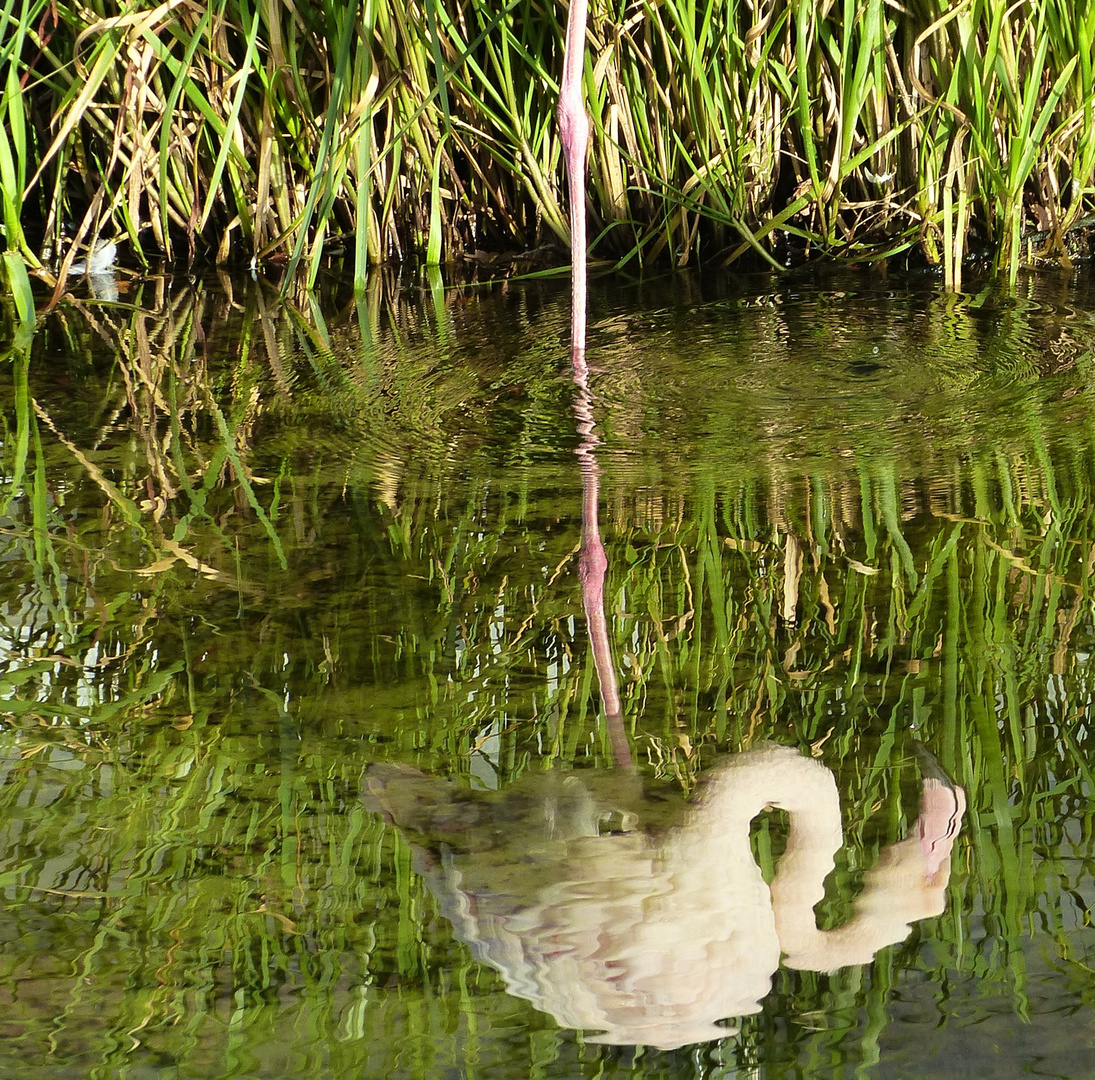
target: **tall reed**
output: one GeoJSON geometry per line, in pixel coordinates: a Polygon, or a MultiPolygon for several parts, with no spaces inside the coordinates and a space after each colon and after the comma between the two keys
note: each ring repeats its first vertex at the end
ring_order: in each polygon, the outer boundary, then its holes
{"type": "MultiPolygon", "coordinates": [[[[6,244],[33,265],[45,250],[57,259],[73,240],[124,234],[133,257],[302,265],[312,281],[324,256],[343,255],[361,286],[367,263],[395,259],[455,260],[486,250],[565,244],[568,237],[555,109],[566,8],[549,0],[365,0],[360,6],[285,0],[139,0],[131,5],[7,0],[0,12],[0,191],[6,244]]],[[[596,225],[596,251],[617,263],[732,261],[750,250],[778,264],[826,253],[863,260],[916,249],[956,286],[970,252],[988,252],[1011,274],[1025,260],[1070,258],[1070,231],[1095,208],[1094,5],[1053,0],[886,3],[707,0],[594,0],[588,33],[585,88],[593,129],[588,210],[596,225]]]]}

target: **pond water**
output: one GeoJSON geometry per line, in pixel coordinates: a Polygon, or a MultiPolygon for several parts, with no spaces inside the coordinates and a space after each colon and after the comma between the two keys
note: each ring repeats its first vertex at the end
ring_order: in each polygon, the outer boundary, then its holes
{"type": "Polygon", "coordinates": [[[587,376],[571,369],[566,281],[478,289],[378,278],[365,298],[290,296],[249,280],[119,279],[102,302],[81,285],[23,342],[4,329],[0,399],[0,1072],[6,1077],[242,1078],[735,1077],[1089,1077],[1095,1048],[1092,811],[1095,518],[1095,280],[1030,276],[1016,289],[945,295],[933,280],[870,270],[825,277],[677,278],[592,285],[587,376]]]}

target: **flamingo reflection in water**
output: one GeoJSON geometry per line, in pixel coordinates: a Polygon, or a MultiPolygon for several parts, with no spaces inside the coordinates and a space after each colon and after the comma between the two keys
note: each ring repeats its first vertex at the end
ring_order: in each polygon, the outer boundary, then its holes
{"type": "Polygon", "coordinates": [[[780,961],[795,969],[825,971],[869,962],[879,948],[904,940],[913,922],[942,913],[952,848],[965,805],[964,792],[938,774],[924,777],[919,818],[909,837],[883,849],[875,866],[867,872],[850,921],[835,930],[818,930],[813,912],[842,841],[839,799],[831,771],[788,747],[764,744],[720,760],[706,773],[693,798],[674,807],[663,801],[645,805],[627,771],[537,774],[499,794],[473,794],[404,766],[376,766],[369,773],[370,800],[409,838],[417,867],[462,941],[503,976],[508,990],[569,1027],[599,1032],[594,1041],[671,1048],[725,1037],[733,1032],[716,1021],[758,1012],[780,961]],[[784,808],[790,815],[789,841],[769,887],[750,852],[750,821],[766,808],[784,808]]]}

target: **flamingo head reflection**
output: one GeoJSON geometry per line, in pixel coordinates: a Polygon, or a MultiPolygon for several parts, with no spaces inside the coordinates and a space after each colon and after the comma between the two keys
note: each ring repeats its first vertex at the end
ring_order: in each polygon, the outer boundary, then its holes
{"type": "Polygon", "coordinates": [[[368,800],[412,843],[417,867],[461,941],[503,976],[508,990],[551,1015],[563,1026],[600,1032],[593,1041],[671,1048],[722,1038],[733,1032],[717,1021],[758,1012],[781,960],[792,968],[823,971],[869,962],[879,948],[905,939],[913,922],[943,912],[951,851],[965,807],[964,792],[939,775],[924,776],[919,817],[908,838],[888,846],[866,875],[850,921],[837,929],[818,930],[813,910],[843,839],[838,793],[832,773],[819,762],[788,748],[766,744],[722,759],[706,772],[692,799],[644,801],[634,772],[536,774],[500,793],[474,794],[405,766],[375,766],[368,772],[368,800]],[[769,807],[789,812],[789,838],[771,885],[766,883],[750,849],[750,822],[769,807]]]}

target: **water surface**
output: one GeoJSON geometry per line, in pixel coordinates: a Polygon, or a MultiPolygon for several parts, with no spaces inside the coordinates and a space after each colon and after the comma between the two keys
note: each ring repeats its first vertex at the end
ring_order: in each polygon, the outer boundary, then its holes
{"type": "MultiPolygon", "coordinates": [[[[943,295],[932,280],[853,271],[842,276],[598,283],[591,294],[588,397],[571,377],[566,284],[443,291],[379,280],[366,299],[289,300],[254,282],[125,281],[116,305],[76,296],[42,321],[29,348],[5,348],[0,502],[0,1070],[15,1077],[838,1077],[1087,1076],[1095,1043],[1091,767],[1095,285],[1088,279],[1028,278],[1017,291],[943,295]],[[573,1004],[590,983],[553,977],[578,949],[618,992],[633,968],[695,973],[696,932],[779,918],[780,878],[808,848],[783,810],[755,811],[732,851],[750,900],[704,868],[729,829],[719,825],[677,857],[728,768],[778,747],[828,778],[837,801],[828,864],[795,909],[826,942],[859,917],[888,866],[920,858],[933,767],[968,800],[944,867],[902,869],[883,894],[910,917],[867,957],[830,969],[788,964],[788,937],[753,936],[696,1000],[735,999],[717,1029],[629,1044],[551,996],[563,984],[573,1004]],[[608,665],[590,642],[588,572],[591,494],[607,561],[603,605],[608,665]],[[563,893],[585,905],[570,939],[529,967],[531,926],[563,935],[563,893]],[[610,672],[617,682],[627,769],[599,692],[610,672]],[[411,778],[409,801],[385,803],[379,777],[411,778]]],[[[655,982],[639,988],[644,1016],[667,1011],[655,982]]]]}

